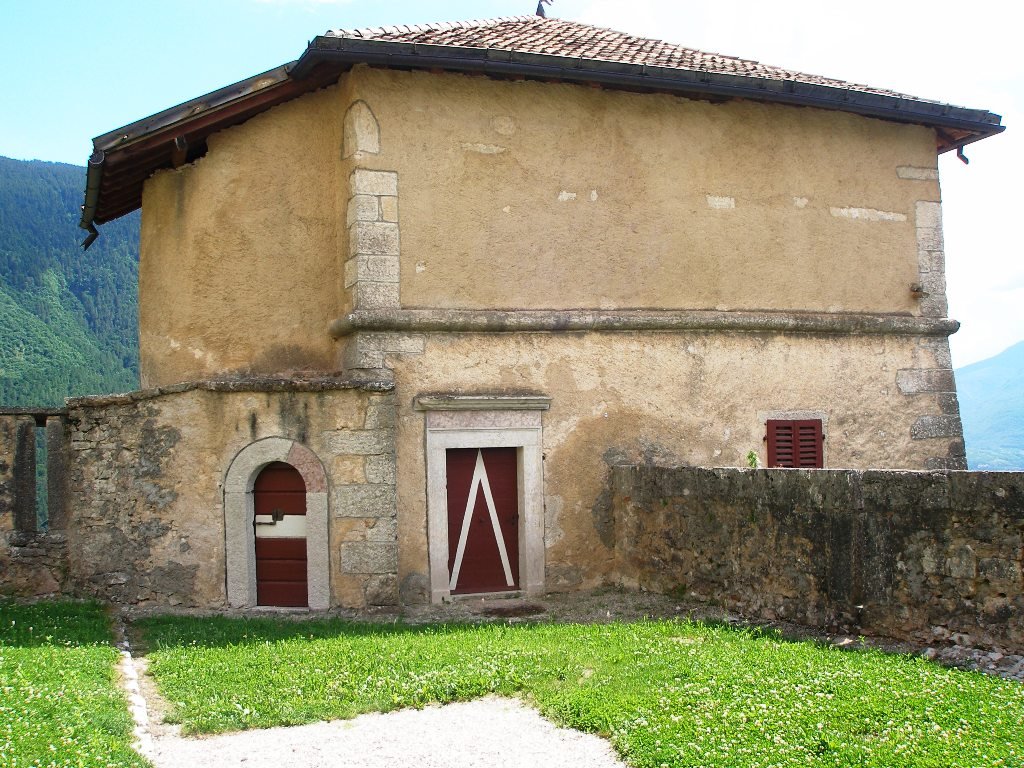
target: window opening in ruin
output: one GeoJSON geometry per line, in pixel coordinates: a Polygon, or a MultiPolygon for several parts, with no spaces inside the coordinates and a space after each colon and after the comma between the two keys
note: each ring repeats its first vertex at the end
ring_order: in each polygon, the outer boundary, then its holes
{"type": "Polygon", "coordinates": [[[37,531],[47,531],[49,526],[48,495],[47,452],[46,428],[37,426],[35,430],[35,475],[37,531]]]}

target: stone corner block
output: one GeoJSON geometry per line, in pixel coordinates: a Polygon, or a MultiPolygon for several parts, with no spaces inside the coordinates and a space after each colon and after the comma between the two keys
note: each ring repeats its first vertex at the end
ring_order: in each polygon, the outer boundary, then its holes
{"type": "Polygon", "coordinates": [[[400,241],[399,224],[391,222],[371,221],[356,221],[349,227],[350,247],[350,256],[400,256],[400,241]]]}
{"type": "Polygon", "coordinates": [[[896,170],[898,178],[912,180],[938,180],[939,175],[938,168],[910,166],[898,166],[896,170]]]}
{"type": "Polygon", "coordinates": [[[919,228],[941,228],[942,223],[941,216],[941,203],[930,201],[917,201],[915,206],[916,220],[916,226],[919,228]]]}
{"type": "Polygon", "coordinates": [[[359,369],[377,369],[384,368],[384,352],[364,343],[361,338],[354,338],[348,340],[345,344],[340,357],[341,366],[344,370],[359,369]]]}
{"type": "Polygon", "coordinates": [[[936,393],[947,392],[955,392],[955,384],[952,370],[946,369],[901,369],[897,371],[896,379],[897,387],[902,394],[936,393]]]}
{"type": "Polygon", "coordinates": [[[400,307],[400,287],[398,282],[391,282],[387,283],[381,282],[360,281],[353,284],[353,301],[355,309],[396,309],[400,307]]]}
{"type": "Polygon", "coordinates": [[[950,437],[960,437],[962,433],[961,421],[958,417],[947,415],[927,415],[918,417],[911,427],[910,435],[914,440],[950,437]]]}
{"type": "Polygon", "coordinates": [[[397,481],[396,461],[394,455],[383,455],[367,456],[365,469],[366,477],[369,483],[394,485],[397,481]]]}
{"type": "Polygon", "coordinates": [[[398,197],[389,196],[383,196],[379,198],[380,202],[380,211],[382,220],[390,222],[399,222],[399,216],[398,197]]]}
{"type": "Polygon", "coordinates": [[[367,195],[356,195],[349,199],[347,210],[347,225],[350,226],[357,222],[374,222],[381,220],[380,211],[380,207],[377,196],[367,195]]]}
{"type": "Polygon", "coordinates": [[[400,259],[395,256],[386,256],[361,254],[349,259],[345,265],[344,274],[345,288],[351,288],[355,283],[365,281],[387,283],[399,283],[400,259]]]}
{"type": "Polygon", "coordinates": [[[364,194],[378,196],[398,196],[398,173],[391,171],[378,171],[360,168],[355,168],[350,177],[350,187],[352,195],[364,194]]]}

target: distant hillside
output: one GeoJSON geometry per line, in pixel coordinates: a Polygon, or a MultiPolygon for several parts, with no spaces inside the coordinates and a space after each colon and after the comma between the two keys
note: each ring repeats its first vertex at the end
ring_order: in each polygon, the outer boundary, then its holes
{"type": "Polygon", "coordinates": [[[969,465],[970,469],[989,470],[1024,470],[1024,341],[991,358],[959,369],[955,372],[969,465]]]}
{"type": "Polygon", "coordinates": [[[0,405],[57,406],[68,396],[125,391],[138,387],[137,299],[138,213],[103,227],[100,239],[84,254],[79,246],[85,234],[78,226],[86,169],[66,164],[14,160],[0,156],[0,405]]]}

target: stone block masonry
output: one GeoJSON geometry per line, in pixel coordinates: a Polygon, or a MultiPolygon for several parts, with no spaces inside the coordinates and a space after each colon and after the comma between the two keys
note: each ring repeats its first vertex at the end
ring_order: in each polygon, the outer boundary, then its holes
{"type": "Polygon", "coordinates": [[[398,562],[395,425],[395,405],[393,393],[370,396],[362,423],[349,428],[328,432],[325,436],[329,452],[348,465],[356,464],[357,469],[336,486],[332,515],[335,539],[340,549],[340,572],[335,575],[336,590],[344,604],[393,605],[398,603],[398,562]]]}
{"type": "Polygon", "coordinates": [[[764,620],[783,619],[817,627],[842,626],[849,630],[895,637],[929,644],[958,635],[959,644],[997,646],[1021,653],[1024,643],[1024,473],[927,472],[830,470],[766,470],[616,467],[612,476],[616,550],[625,583],[659,591],[679,590],[764,620]]]}
{"type": "MultiPolygon", "coordinates": [[[[70,577],[73,593],[125,604],[159,607],[218,608],[248,604],[244,597],[251,585],[232,582],[227,546],[238,544],[226,517],[233,497],[248,497],[254,473],[269,461],[288,460],[322,480],[307,488],[310,540],[307,545],[311,564],[314,552],[324,551],[310,580],[310,601],[315,587],[317,607],[356,607],[396,601],[397,559],[384,553],[357,552],[367,540],[396,549],[394,483],[385,468],[394,455],[393,402],[389,384],[329,378],[261,378],[195,382],[120,396],[70,400],[67,421],[67,489],[70,577]],[[253,462],[250,473],[238,479],[227,471],[243,451],[253,462]],[[313,513],[314,502],[324,508],[322,533],[313,513]],[[282,445],[297,446],[285,457],[273,451],[282,445]],[[363,525],[357,529],[342,522],[342,513],[363,525]],[[235,590],[226,594],[226,571],[235,590]]],[[[242,566],[251,545],[251,523],[242,522],[242,566]]]]}
{"type": "Polygon", "coordinates": [[[349,239],[348,259],[344,267],[344,288],[349,291],[353,309],[397,308],[399,304],[400,237],[398,219],[398,173],[355,168],[350,177],[350,196],[347,212],[349,239]]]}

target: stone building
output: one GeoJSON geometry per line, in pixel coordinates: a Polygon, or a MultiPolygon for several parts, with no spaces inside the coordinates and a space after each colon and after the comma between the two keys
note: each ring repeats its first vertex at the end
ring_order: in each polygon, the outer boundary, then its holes
{"type": "Polygon", "coordinates": [[[745,467],[755,454],[761,464],[855,468],[964,469],[964,450],[947,338],[958,327],[946,311],[937,155],[1002,131],[999,116],[555,19],[526,18],[326,33],[293,62],[96,138],[81,225],[88,230],[142,206],[139,313],[143,392],[71,401],[66,416],[69,503],[70,573],[88,591],[128,602],[216,607],[296,602],[313,608],[435,601],[466,593],[578,589],[618,579],[609,472],[618,463],[745,467]]]}

